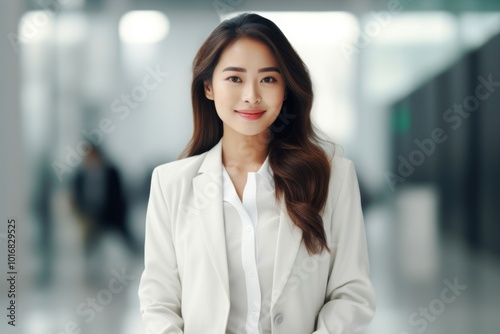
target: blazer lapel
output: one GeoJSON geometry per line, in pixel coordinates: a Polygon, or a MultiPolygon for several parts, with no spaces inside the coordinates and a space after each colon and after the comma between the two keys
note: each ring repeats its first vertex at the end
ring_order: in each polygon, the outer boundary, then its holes
{"type": "MultiPolygon", "coordinates": [[[[196,206],[200,208],[199,212],[200,222],[208,252],[218,277],[226,293],[227,300],[229,304],[229,283],[223,212],[222,165],[222,141],[220,140],[207,154],[199,170],[199,174],[193,179],[193,184],[196,206]]],[[[281,294],[290,275],[301,244],[302,232],[291,220],[282,201],[280,205],[280,218],[275,257],[275,263],[273,275],[273,283],[271,305],[271,310],[281,294]]]]}
{"type": "Polygon", "coordinates": [[[193,185],[196,207],[200,208],[199,212],[200,222],[208,252],[215,269],[215,271],[224,289],[229,305],[229,290],[228,271],[225,236],[223,210],[222,177],[222,159],[221,140],[212,149],[208,151],[202,164],[199,169],[199,173],[193,180],[193,185]]]}
{"type": "Polygon", "coordinates": [[[280,204],[280,220],[277,240],[273,278],[273,283],[271,305],[271,309],[273,308],[282,292],[291,272],[301,244],[302,236],[302,230],[295,225],[287,213],[285,204],[283,198],[280,204]]]}

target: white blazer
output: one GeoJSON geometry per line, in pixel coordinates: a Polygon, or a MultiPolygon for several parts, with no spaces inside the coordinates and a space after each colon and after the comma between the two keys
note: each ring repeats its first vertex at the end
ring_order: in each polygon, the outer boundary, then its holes
{"type": "MultiPolygon", "coordinates": [[[[185,333],[190,334],[225,334],[230,306],[223,212],[221,140],[212,149],[202,154],[161,165],[155,168],[152,175],[151,188],[146,217],[145,266],[138,291],[142,316],[149,334],[185,333]]],[[[343,334],[361,332],[372,319],[375,311],[375,295],[370,279],[370,271],[364,225],[357,178],[352,162],[342,157],[333,157],[327,204],[322,216],[329,246],[333,251],[310,256],[301,240],[302,232],[291,220],[282,202],[273,277],[272,296],[262,296],[262,310],[270,312],[273,334],[297,334],[326,333],[343,334]]]]}

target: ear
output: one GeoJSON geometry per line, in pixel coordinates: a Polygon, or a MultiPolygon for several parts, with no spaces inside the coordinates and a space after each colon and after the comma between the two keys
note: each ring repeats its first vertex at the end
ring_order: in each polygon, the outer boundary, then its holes
{"type": "Polygon", "coordinates": [[[287,96],[287,94],[288,90],[286,89],[285,88],[284,96],[283,100],[286,100],[287,96]]]}
{"type": "Polygon", "coordinates": [[[212,87],[211,83],[204,81],[204,86],[205,96],[210,100],[214,100],[213,88],[212,87]]]}

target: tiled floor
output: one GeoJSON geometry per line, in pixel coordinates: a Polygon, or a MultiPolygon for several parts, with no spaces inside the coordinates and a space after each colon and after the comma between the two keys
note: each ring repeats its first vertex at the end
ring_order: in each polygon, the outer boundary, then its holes
{"type": "MultiPolygon", "coordinates": [[[[458,241],[437,234],[436,201],[432,188],[420,187],[399,192],[397,196],[382,202],[366,210],[365,216],[372,268],[372,275],[377,294],[378,306],[376,316],[366,331],[367,334],[419,334],[423,333],[486,334],[500,333],[500,259],[486,253],[471,253],[458,241]],[[453,284],[460,285],[455,292],[442,290],[453,284]]],[[[20,298],[25,310],[16,333],[37,334],[53,334],[72,333],[72,327],[81,329],[81,334],[136,334],[145,333],[140,317],[137,292],[142,265],[141,259],[129,256],[121,241],[112,236],[107,239],[100,258],[103,276],[96,282],[85,282],[84,265],[78,226],[64,207],[64,197],[55,200],[60,207],[56,230],[56,247],[54,262],[55,275],[49,287],[36,288],[33,280],[28,280],[20,298]],[[120,292],[114,293],[109,292],[109,282],[121,271],[131,277],[120,292]]],[[[144,205],[137,207],[131,220],[136,222],[134,232],[139,239],[143,238],[144,205]]],[[[34,256],[26,260],[26,276],[33,278],[40,267],[37,251],[33,249],[34,256]]]]}

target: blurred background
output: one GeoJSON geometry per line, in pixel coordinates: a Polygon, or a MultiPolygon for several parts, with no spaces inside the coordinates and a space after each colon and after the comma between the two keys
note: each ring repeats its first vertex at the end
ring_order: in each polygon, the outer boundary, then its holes
{"type": "MultiPolygon", "coordinates": [[[[377,296],[377,314],[365,333],[413,334],[417,333],[500,334],[500,130],[500,2],[492,0],[378,0],[374,1],[196,0],[15,0],[0,3],[1,214],[0,243],[2,255],[7,252],[7,219],[17,219],[17,327],[7,326],[8,281],[1,279],[2,333],[50,334],[88,333],[145,334],[140,316],[137,289],[142,268],[145,211],[153,167],[176,159],[193,133],[190,95],[191,63],[199,46],[221,20],[241,12],[254,11],[271,19],[282,29],[310,69],[315,91],[313,121],[342,147],[344,156],[354,161],[360,182],[373,278],[377,296]]],[[[2,273],[7,273],[7,255],[0,258],[2,273]]]]}

